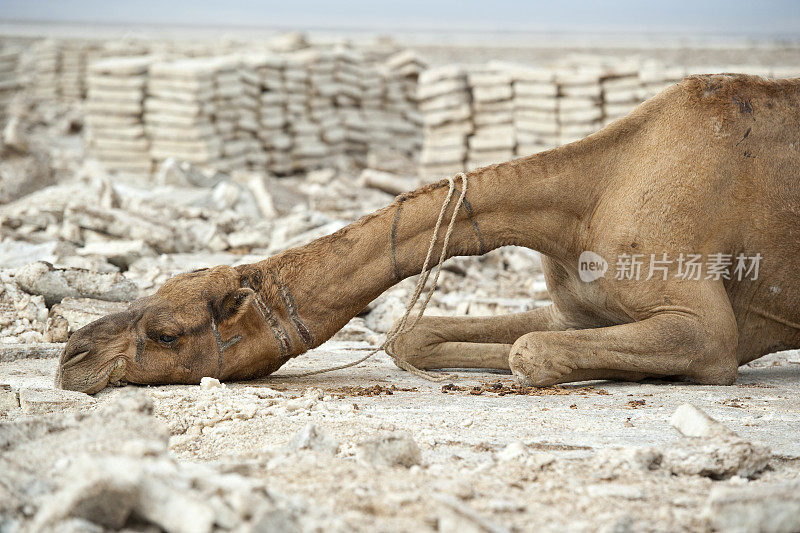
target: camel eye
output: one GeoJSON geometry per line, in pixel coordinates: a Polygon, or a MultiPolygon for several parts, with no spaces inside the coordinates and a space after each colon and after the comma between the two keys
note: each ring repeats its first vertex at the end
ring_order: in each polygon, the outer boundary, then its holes
{"type": "Polygon", "coordinates": [[[177,336],[173,336],[165,334],[161,334],[159,338],[159,341],[164,344],[168,345],[173,343],[177,340],[177,336]]]}

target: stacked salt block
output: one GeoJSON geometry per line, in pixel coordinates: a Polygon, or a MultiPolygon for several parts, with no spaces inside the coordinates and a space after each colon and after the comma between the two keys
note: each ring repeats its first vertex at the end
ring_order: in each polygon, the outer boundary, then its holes
{"type": "Polygon", "coordinates": [[[639,78],[642,88],[642,99],[650,98],[672,85],[680,81],[684,78],[686,73],[684,68],[679,66],[667,66],[658,61],[650,60],[643,63],[639,69],[639,78]]]}
{"type": "Polygon", "coordinates": [[[91,55],[96,55],[100,58],[108,58],[126,56],[134,56],[151,55],[149,46],[145,43],[140,41],[124,40],[111,40],[109,41],[104,41],[97,49],[93,49],[89,60],[94,59],[91,55]]]}
{"type": "MultiPolygon", "coordinates": [[[[309,105],[312,97],[311,80],[311,66],[318,61],[319,51],[312,49],[304,49],[288,55],[284,72],[286,91],[286,103],[288,130],[292,139],[292,145],[290,151],[292,171],[297,172],[316,167],[318,163],[328,157],[329,153],[328,145],[322,140],[320,126],[311,119],[309,105]]],[[[319,110],[324,98],[315,98],[314,108],[319,110]]],[[[323,65],[316,67],[315,72],[325,71],[323,65]]],[[[324,64],[329,60],[326,56],[319,61],[324,64]]]]}
{"type": "Polygon", "coordinates": [[[329,145],[339,167],[345,165],[351,160],[363,164],[369,138],[367,132],[367,123],[361,106],[364,92],[364,79],[367,75],[364,56],[359,50],[349,46],[339,45],[333,49],[333,81],[337,91],[333,94],[334,112],[330,115],[316,116],[312,107],[312,117],[321,125],[323,140],[329,145]],[[343,129],[338,134],[338,127],[343,129]]]}
{"type": "Polygon", "coordinates": [[[362,100],[364,96],[364,80],[368,75],[364,54],[359,50],[350,46],[340,45],[334,48],[335,63],[334,77],[339,88],[339,93],[335,98],[337,113],[342,117],[346,133],[346,140],[341,150],[334,150],[344,156],[343,164],[354,162],[358,165],[364,165],[369,139],[367,128],[368,121],[364,114],[362,107],[362,100]]]}
{"type": "Polygon", "coordinates": [[[51,39],[48,39],[35,43],[34,48],[32,91],[34,98],[38,100],[55,100],[58,96],[58,79],[60,67],[60,46],[58,41],[51,39]]]}
{"type": "Polygon", "coordinates": [[[87,135],[86,142],[87,152],[98,160],[108,171],[143,176],[149,175],[152,167],[149,151],[149,144],[145,135],[143,116],[148,70],[153,58],[146,56],[124,58],[114,58],[98,60],[90,64],[89,69],[86,114],[87,135]]]}
{"type": "Polygon", "coordinates": [[[144,119],[147,134],[151,141],[150,152],[157,165],[171,157],[192,163],[204,169],[215,167],[222,158],[222,143],[214,123],[215,67],[209,60],[205,59],[186,59],[156,63],[151,68],[144,119]]]}
{"type": "Polygon", "coordinates": [[[7,48],[0,50],[0,124],[4,124],[6,119],[6,111],[13,97],[20,88],[20,84],[17,70],[20,53],[18,49],[7,48]]]}
{"type": "Polygon", "coordinates": [[[526,156],[558,146],[559,142],[558,99],[558,86],[555,81],[555,73],[549,69],[538,69],[519,67],[514,67],[511,71],[513,91],[514,126],[516,141],[516,156],[526,156]]]}
{"type": "Polygon", "coordinates": [[[284,73],[286,61],[282,55],[274,53],[265,53],[251,59],[251,64],[255,66],[259,80],[261,89],[258,121],[259,127],[257,134],[265,151],[269,154],[268,171],[277,175],[286,175],[292,172],[291,148],[293,144],[292,139],[287,129],[288,123],[288,97],[284,73]]]}
{"type": "Polygon", "coordinates": [[[239,72],[240,80],[242,84],[242,108],[240,113],[237,131],[237,141],[243,145],[248,170],[263,172],[267,170],[269,159],[268,155],[258,135],[260,129],[259,120],[261,109],[261,83],[259,68],[263,63],[258,57],[246,56],[241,58],[241,66],[239,72]]]}
{"type": "MultiPolygon", "coordinates": [[[[386,147],[403,152],[410,155],[418,153],[421,147],[423,120],[417,105],[417,88],[419,76],[426,69],[426,64],[411,51],[403,51],[394,54],[387,58],[380,67],[379,73],[383,79],[384,100],[383,106],[385,125],[379,129],[388,137],[386,147]]],[[[367,94],[373,85],[365,84],[367,94]]]]}
{"type": "Polygon", "coordinates": [[[604,76],[601,82],[603,95],[603,110],[604,120],[606,124],[625,116],[629,113],[645,99],[645,93],[642,87],[637,66],[623,64],[615,68],[608,74],[604,76]]]}
{"type": "Polygon", "coordinates": [[[387,89],[391,72],[384,64],[373,64],[364,69],[362,78],[363,84],[361,103],[361,108],[367,119],[367,151],[374,152],[392,144],[394,136],[391,130],[393,126],[393,120],[398,119],[398,114],[390,112],[387,108],[387,89]]]}
{"type": "Polygon", "coordinates": [[[420,74],[417,95],[420,111],[423,115],[424,139],[420,160],[421,178],[430,179],[454,174],[464,170],[467,156],[467,138],[473,131],[470,94],[465,71],[460,65],[448,65],[429,69],[420,74]]]}
{"type": "Polygon", "coordinates": [[[514,124],[514,106],[511,76],[507,71],[496,71],[487,70],[468,73],[468,81],[472,98],[472,119],[474,127],[473,135],[468,138],[468,155],[466,167],[469,170],[512,159],[515,154],[516,140],[514,124]]]}
{"type": "Polygon", "coordinates": [[[155,64],[151,70],[146,107],[145,121],[151,141],[151,153],[155,161],[159,162],[171,157],[192,163],[205,170],[229,172],[246,169],[250,161],[264,168],[266,159],[258,155],[264,150],[255,137],[258,116],[260,83],[254,71],[249,72],[236,55],[185,59],[155,64]],[[255,150],[254,154],[248,154],[248,150],[255,150]]]}
{"type": "Polygon", "coordinates": [[[597,131],[602,127],[603,110],[602,105],[601,70],[597,68],[587,68],[583,69],[570,69],[559,71],[557,75],[557,82],[559,86],[558,110],[559,130],[559,143],[563,145],[582,139],[588,135],[597,131]]]}
{"type": "Polygon", "coordinates": [[[65,41],[61,48],[61,64],[59,80],[59,89],[61,97],[66,100],[84,100],[86,93],[86,62],[88,43],[77,41],[65,41]]]}
{"type": "Polygon", "coordinates": [[[257,112],[257,101],[246,98],[244,85],[241,74],[243,69],[239,58],[235,56],[223,56],[209,61],[214,71],[214,93],[213,97],[214,125],[221,143],[222,155],[216,166],[217,170],[228,172],[246,169],[248,165],[248,159],[247,155],[248,143],[240,137],[241,128],[240,123],[243,113],[247,112],[247,116],[254,120],[257,112]]]}

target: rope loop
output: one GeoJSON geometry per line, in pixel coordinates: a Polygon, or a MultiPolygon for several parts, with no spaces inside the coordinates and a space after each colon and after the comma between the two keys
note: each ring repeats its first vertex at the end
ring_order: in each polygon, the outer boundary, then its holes
{"type": "Polygon", "coordinates": [[[442,267],[445,260],[450,239],[455,226],[458,211],[466,196],[468,183],[466,174],[462,172],[457,174],[455,178],[461,178],[462,184],[462,189],[446,229],[442,249],[438,259],[433,280],[416,316],[411,320],[411,316],[413,309],[420,299],[431,274],[429,266],[442,225],[446,211],[451,202],[455,189],[455,181],[454,177],[448,177],[449,190],[440,210],[430,241],[426,256],[412,296],[402,317],[392,327],[381,345],[364,356],[349,363],[312,371],[286,375],[282,377],[305,377],[353,367],[369,359],[380,351],[385,351],[394,361],[397,366],[417,376],[430,381],[439,382],[451,379],[451,375],[437,375],[430,372],[416,367],[404,360],[399,358],[394,352],[394,343],[400,335],[410,332],[420,321],[429,302],[437,286],[442,267]]]}

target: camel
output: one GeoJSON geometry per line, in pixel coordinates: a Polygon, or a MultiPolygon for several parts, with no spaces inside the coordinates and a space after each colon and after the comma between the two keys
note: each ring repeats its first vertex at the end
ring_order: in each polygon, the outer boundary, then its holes
{"type": "MultiPolygon", "coordinates": [[[[796,265],[800,249],[800,79],[770,80],[744,74],[690,76],[640,105],[631,114],[578,142],[467,173],[469,186],[463,203],[449,202],[446,221],[457,208],[448,256],[480,255],[506,244],[539,250],[552,305],[517,314],[489,317],[426,317],[394,341],[395,356],[419,368],[482,368],[508,370],[525,385],[542,386],[588,380],[680,379],[697,383],[727,385],[737,380],[738,367],[776,350],[800,347],[800,277],[796,265]],[[691,264],[708,267],[697,275],[685,276],[691,264]]],[[[220,266],[175,276],[151,296],[135,301],[127,311],[104,317],[73,333],[64,349],[56,377],[57,387],[93,393],[119,381],[136,384],[198,383],[204,375],[226,380],[244,380],[269,375],[290,359],[323,343],[389,287],[420,271],[437,216],[448,191],[448,181],[441,181],[397,197],[394,202],[333,234],[258,262],[236,267],[220,266]]],[[[434,257],[438,257],[444,237],[439,234],[434,257]]]]}

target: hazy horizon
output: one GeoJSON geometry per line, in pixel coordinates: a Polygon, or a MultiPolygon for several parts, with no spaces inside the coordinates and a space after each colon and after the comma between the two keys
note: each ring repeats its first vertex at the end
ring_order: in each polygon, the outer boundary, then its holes
{"type": "Polygon", "coordinates": [[[289,4],[275,1],[231,0],[227,2],[175,0],[167,4],[153,0],[140,0],[134,3],[117,0],[4,0],[0,5],[0,21],[31,23],[41,22],[128,25],[231,27],[363,30],[390,32],[461,30],[480,32],[549,33],[648,33],[734,37],[758,36],[778,38],[800,38],[800,2],[789,0],[769,0],[758,5],[742,0],[713,0],[705,2],[674,0],[668,4],[621,0],[599,3],[582,0],[540,3],[521,0],[498,0],[494,2],[443,0],[434,1],[408,0],[402,3],[377,3],[373,1],[355,0],[346,3],[321,0],[295,0],[289,4]]]}

